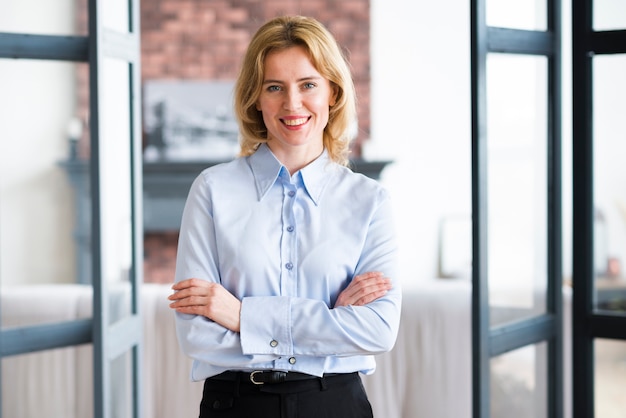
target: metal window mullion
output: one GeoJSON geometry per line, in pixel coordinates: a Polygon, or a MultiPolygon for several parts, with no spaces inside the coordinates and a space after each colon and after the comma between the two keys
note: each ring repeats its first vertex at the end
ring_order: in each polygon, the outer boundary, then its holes
{"type": "Polygon", "coordinates": [[[490,330],[490,356],[495,357],[518,348],[542,342],[551,340],[555,334],[556,320],[555,316],[550,314],[540,316],[510,324],[495,327],[490,330]]]}
{"type": "Polygon", "coordinates": [[[513,53],[531,55],[551,55],[554,50],[554,39],[555,35],[550,31],[546,32],[492,27],[487,27],[488,48],[488,52],[513,53]]]}
{"type": "Polygon", "coordinates": [[[38,325],[1,329],[0,333],[0,357],[10,356],[78,345],[90,343],[92,330],[92,319],[82,319],[80,320],[68,321],[56,323],[49,323],[38,325]]]}
{"type": "Polygon", "coordinates": [[[562,41],[562,13],[561,2],[556,0],[548,0],[548,30],[553,34],[551,47],[553,52],[548,58],[548,93],[548,186],[547,190],[548,202],[548,229],[547,233],[548,247],[548,274],[547,309],[554,317],[557,322],[553,328],[553,334],[548,345],[548,364],[551,371],[547,377],[547,405],[549,417],[562,418],[564,414],[564,368],[563,295],[562,250],[562,139],[561,121],[562,117],[562,41]]]}
{"type": "Polygon", "coordinates": [[[590,32],[589,37],[589,50],[595,54],[609,54],[626,53],[626,30],[614,30],[612,31],[606,31],[590,32]]]}
{"type": "Polygon", "coordinates": [[[110,361],[115,359],[135,346],[139,345],[141,341],[141,335],[136,332],[137,329],[140,325],[140,317],[137,315],[132,315],[115,323],[108,328],[108,337],[106,341],[107,345],[105,350],[106,354],[106,360],[110,361]]]}
{"type": "Polygon", "coordinates": [[[132,359],[132,402],[131,406],[133,418],[142,416],[141,399],[141,367],[142,325],[139,301],[139,284],[143,280],[142,267],[142,244],[143,228],[141,212],[142,186],[141,133],[140,119],[141,109],[140,80],[140,53],[138,29],[139,25],[139,3],[135,0],[128,0],[131,22],[128,30],[136,29],[131,33],[122,33],[104,28],[100,19],[101,3],[107,0],[89,0],[90,50],[90,83],[92,116],[92,191],[94,200],[93,211],[94,261],[94,305],[100,309],[94,319],[94,418],[108,418],[112,412],[111,393],[111,362],[128,352],[132,359]],[[131,165],[131,187],[130,192],[132,233],[131,300],[131,311],[129,316],[113,324],[109,321],[108,292],[107,285],[102,276],[102,226],[100,216],[100,176],[99,131],[100,94],[103,88],[100,71],[105,58],[120,59],[128,64],[130,121],[129,144],[131,161],[123,162],[131,165]]]}
{"type": "Polygon", "coordinates": [[[487,124],[486,81],[487,32],[485,8],[485,0],[471,0],[471,66],[472,148],[472,311],[472,418],[488,418],[490,414],[490,348],[488,272],[488,244],[487,239],[488,231],[487,208],[487,159],[486,128],[487,124]]]}
{"type": "Polygon", "coordinates": [[[122,33],[108,29],[102,29],[102,35],[101,46],[103,54],[108,57],[115,58],[129,62],[133,62],[137,60],[137,53],[139,50],[139,36],[134,33],[122,33]]]}
{"type": "Polygon", "coordinates": [[[91,186],[92,260],[93,306],[94,329],[93,334],[93,364],[94,418],[104,418],[110,416],[110,376],[106,348],[108,343],[107,332],[109,313],[108,304],[104,299],[107,294],[105,278],[103,278],[102,253],[101,196],[100,177],[100,124],[101,76],[100,72],[103,58],[101,47],[100,0],[89,0],[88,4],[89,38],[89,57],[90,141],[90,178],[91,186]]]}
{"type": "Polygon", "coordinates": [[[88,59],[88,38],[81,36],[68,36],[4,33],[0,33],[0,58],[25,59],[33,59],[67,61],[86,62],[88,59]]]}
{"type": "Polygon", "coordinates": [[[143,162],[141,114],[141,71],[140,24],[140,0],[129,0],[129,32],[133,34],[134,47],[134,56],[129,61],[130,96],[131,146],[131,172],[132,180],[131,184],[132,226],[132,278],[133,282],[132,291],[132,309],[136,322],[134,329],[140,329],[139,337],[133,346],[131,353],[133,366],[132,379],[133,396],[132,411],[134,418],[144,417],[142,402],[143,372],[143,341],[141,300],[139,292],[143,278],[143,233],[144,229],[143,212],[143,162]]]}
{"type": "Polygon", "coordinates": [[[572,172],[573,187],[573,245],[572,260],[573,302],[572,311],[573,353],[572,357],[573,383],[573,418],[589,418],[594,416],[594,374],[593,370],[594,352],[590,324],[593,289],[592,285],[593,269],[593,227],[593,194],[592,97],[592,71],[590,51],[590,34],[592,30],[592,0],[572,0],[572,121],[572,163],[575,168],[572,172]]]}
{"type": "Polygon", "coordinates": [[[591,315],[588,322],[591,336],[595,338],[605,338],[626,340],[626,317],[618,314],[604,314],[596,313],[591,315]]]}

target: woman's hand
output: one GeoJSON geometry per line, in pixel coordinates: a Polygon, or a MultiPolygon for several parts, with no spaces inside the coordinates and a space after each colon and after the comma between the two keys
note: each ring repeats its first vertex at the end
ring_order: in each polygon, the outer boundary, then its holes
{"type": "Polygon", "coordinates": [[[169,306],[178,312],[186,314],[192,314],[204,316],[232,331],[236,332],[240,332],[240,320],[241,302],[221,285],[216,283],[195,278],[191,278],[174,284],[172,288],[175,292],[167,298],[172,301],[169,306]]]}
{"type": "Polygon", "coordinates": [[[351,305],[356,306],[360,306],[365,305],[383,296],[392,288],[391,279],[384,277],[383,273],[377,272],[368,272],[354,277],[348,287],[341,292],[338,297],[334,307],[351,305]]]}

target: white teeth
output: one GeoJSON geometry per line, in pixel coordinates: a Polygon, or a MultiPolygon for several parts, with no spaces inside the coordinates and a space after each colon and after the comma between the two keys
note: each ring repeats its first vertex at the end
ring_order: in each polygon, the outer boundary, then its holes
{"type": "Polygon", "coordinates": [[[309,119],[305,118],[300,118],[298,119],[285,120],[283,121],[286,125],[291,126],[295,126],[303,124],[309,119]]]}

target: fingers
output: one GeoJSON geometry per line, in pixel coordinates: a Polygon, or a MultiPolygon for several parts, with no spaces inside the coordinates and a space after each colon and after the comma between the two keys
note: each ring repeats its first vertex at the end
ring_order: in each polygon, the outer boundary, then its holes
{"type": "Polygon", "coordinates": [[[381,272],[370,272],[355,276],[351,283],[352,287],[358,284],[365,286],[383,283],[384,282],[390,282],[390,279],[386,278],[381,272]]]}
{"type": "Polygon", "coordinates": [[[169,306],[172,308],[176,308],[192,306],[201,306],[206,305],[208,298],[200,296],[191,295],[187,296],[171,295],[168,299],[172,301],[169,306]]]}
{"type": "MultiPolygon", "coordinates": [[[[172,287],[175,291],[174,293],[168,296],[168,298],[171,302],[168,306],[180,313],[198,315],[208,316],[207,312],[210,301],[211,295],[215,294],[214,287],[219,285],[212,283],[213,286],[200,285],[200,286],[194,284],[194,279],[193,279],[183,281],[181,286],[175,286],[180,290],[176,290],[173,285],[172,287]]],[[[206,281],[201,282],[208,283],[206,281]]]]}
{"type": "Polygon", "coordinates": [[[371,293],[377,293],[391,289],[391,280],[385,277],[382,273],[375,272],[373,273],[368,273],[361,275],[355,277],[346,290],[349,295],[354,298],[361,298],[371,293]]]}
{"type": "Polygon", "coordinates": [[[214,293],[215,289],[218,284],[204,280],[194,278],[175,283],[172,287],[174,293],[168,296],[169,300],[174,302],[169,305],[173,308],[206,304],[207,298],[214,293]]]}
{"type": "Polygon", "coordinates": [[[388,279],[383,283],[371,285],[361,289],[351,295],[353,302],[350,304],[357,306],[362,306],[367,304],[385,295],[391,287],[391,282],[388,279]]]}
{"type": "Polygon", "coordinates": [[[239,332],[240,324],[239,319],[241,307],[241,302],[221,285],[217,283],[195,278],[192,278],[176,283],[171,287],[175,292],[167,297],[171,302],[168,306],[180,313],[198,315],[204,316],[235,332],[239,332]]]}
{"type": "Polygon", "coordinates": [[[354,278],[347,288],[342,291],[338,297],[335,306],[348,306],[346,305],[361,306],[370,303],[383,296],[392,288],[391,280],[379,272],[369,272],[354,277],[354,278]]]}
{"type": "Polygon", "coordinates": [[[191,278],[173,284],[171,287],[174,293],[168,298],[172,300],[188,296],[194,294],[206,294],[213,287],[217,285],[216,283],[200,279],[195,278],[191,278]]]}
{"type": "Polygon", "coordinates": [[[210,286],[212,282],[208,282],[208,281],[196,278],[190,278],[173,284],[171,288],[176,291],[177,291],[193,287],[206,287],[210,286]]]}

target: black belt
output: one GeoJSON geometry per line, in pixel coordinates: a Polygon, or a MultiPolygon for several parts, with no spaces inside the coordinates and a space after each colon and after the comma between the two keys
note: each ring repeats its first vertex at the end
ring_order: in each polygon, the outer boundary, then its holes
{"type": "MultiPolygon", "coordinates": [[[[275,384],[292,381],[298,381],[314,379],[319,379],[319,377],[312,375],[296,372],[289,372],[270,370],[256,370],[258,371],[249,372],[227,371],[215,376],[210,379],[219,380],[249,382],[256,385],[271,384],[275,384]]],[[[325,374],[324,377],[335,376],[339,374],[325,374]]]]}

